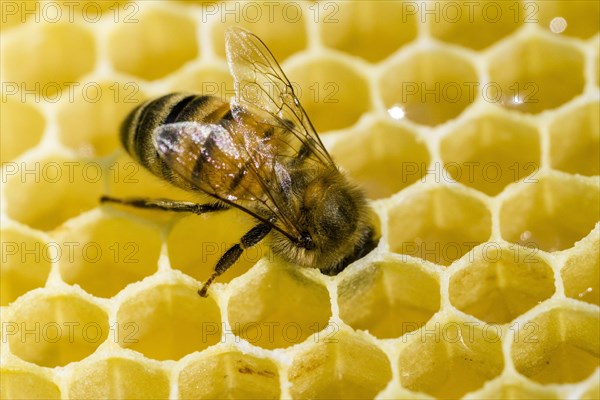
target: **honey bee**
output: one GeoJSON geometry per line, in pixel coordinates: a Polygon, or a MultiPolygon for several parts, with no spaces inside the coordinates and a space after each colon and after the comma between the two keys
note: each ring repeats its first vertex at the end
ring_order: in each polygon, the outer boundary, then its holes
{"type": "Polygon", "coordinates": [[[138,162],[158,177],[186,190],[208,194],[214,201],[202,204],[161,199],[121,199],[105,196],[100,200],[137,207],[200,214],[236,208],[254,217],[258,223],[221,256],[211,276],[197,292],[205,298],[210,284],[236,262],[245,249],[256,245],[271,232],[273,252],[287,261],[303,267],[319,268],[325,274],[334,275],[376,247],[375,230],[369,218],[369,208],[363,192],[349,181],[333,162],[296,96],[290,82],[267,47],[257,36],[241,28],[230,28],[226,33],[226,52],[229,69],[234,79],[236,94],[228,103],[211,96],[177,93],[169,94],[141,105],[130,113],[122,125],[120,136],[124,148],[138,162]]]}

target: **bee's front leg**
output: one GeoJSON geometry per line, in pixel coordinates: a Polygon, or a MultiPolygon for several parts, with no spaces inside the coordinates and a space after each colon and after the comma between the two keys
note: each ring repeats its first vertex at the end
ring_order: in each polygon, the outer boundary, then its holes
{"type": "Polygon", "coordinates": [[[101,203],[115,203],[139,208],[154,209],[177,212],[186,212],[193,213],[198,215],[210,212],[215,212],[227,210],[229,207],[220,203],[199,204],[191,202],[176,201],[165,199],[128,198],[124,199],[107,196],[103,196],[99,199],[101,203]]]}
{"type": "Polygon", "coordinates": [[[227,250],[219,260],[216,265],[213,273],[198,292],[199,295],[203,297],[207,297],[207,290],[214,279],[223,273],[239,259],[244,249],[251,247],[259,243],[271,230],[272,226],[266,223],[260,223],[244,234],[240,240],[240,243],[236,244],[227,250]]]}

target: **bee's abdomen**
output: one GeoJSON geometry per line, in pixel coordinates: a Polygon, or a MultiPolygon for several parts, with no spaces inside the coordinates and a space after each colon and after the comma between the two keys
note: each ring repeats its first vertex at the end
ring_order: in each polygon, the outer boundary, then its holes
{"type": "Polygon", "coordinates": [[[185,189],[189,189],[193,187],[180,176],[172,171],[168,166],[159,156],[153,144],[153,137],[155,129],[162,125],[176,122],[193,121],[215,124],[231,118],[229,103],[224,102],[215,97],[180,93],[173,93],[145,102],[133,110],[123,122],[120,133],[121,141],[126,151],[138,162],[159,177],[185,189]]]}

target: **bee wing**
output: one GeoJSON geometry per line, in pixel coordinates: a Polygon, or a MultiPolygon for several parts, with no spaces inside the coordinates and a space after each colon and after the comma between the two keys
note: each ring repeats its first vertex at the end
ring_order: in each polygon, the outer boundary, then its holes
{"type": "Polygon", "coordinates": [[[210,124],[193,121],[187,121],[161,125],[156,129],[153,138],[155,147],[161,159],[174,171],[202,191],[242,210],[280,231],[293,240],[299,237],[299,233],[286,211],[284,201],[285,194],[290,192],[291,182],[285,166],[272,156],[271,150],[264,148],[264,143],[255,136],[232,132],[231,129],[217,124],[210,124]],[[259,215],[255,212],[260,209],[267,211],[270,216],[274,216],[281,226],[275,224],[269,220],[269,216],[259,215]]]}
{"type": "Polygon", "coordinates": [[[253,34],[241,28],[233,27],[226,31],[226,51],[229,68],[235,82],[236,95],[232,102],[232,108],[260,109],[271,115],[270,119],[263,118],[263,122],[288,130],[300,141],[311,154],[312,158],[317,158],[322,164],[333,164],[331,157],[325,148],[295,94],[291,84],[272,54],[261,40],[253,34]]]}
{"type": "Polygon", "coordinates": [[[160,125],[154,132],[154,145],[161,159],[173,170],[205,192],[211,195],[227,198],[225,192],[227,180],[240,169],[240,164],[244,163],[239,150],[232,141],[228,132],[222,126],[189,121],[160,125]]]}

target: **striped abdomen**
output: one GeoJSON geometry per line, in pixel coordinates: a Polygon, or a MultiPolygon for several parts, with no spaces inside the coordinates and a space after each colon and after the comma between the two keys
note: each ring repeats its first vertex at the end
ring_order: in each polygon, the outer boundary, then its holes
{"type": "Polygon", "coordinates": [[[229,103],[224,102],[213,96],[192,95],[183,93],[172,93],[144,103],[132,111],[122,124],[120,133],[121,141],[126,151],[138,162],[158,177],[184,189],[194,189],[195,187],[172,170],[159,156],[153,144],[153,136],[156,128],[162,125],[176,122],[195,121],[211,124],[223,123],[232,119],[229,103]]]}

